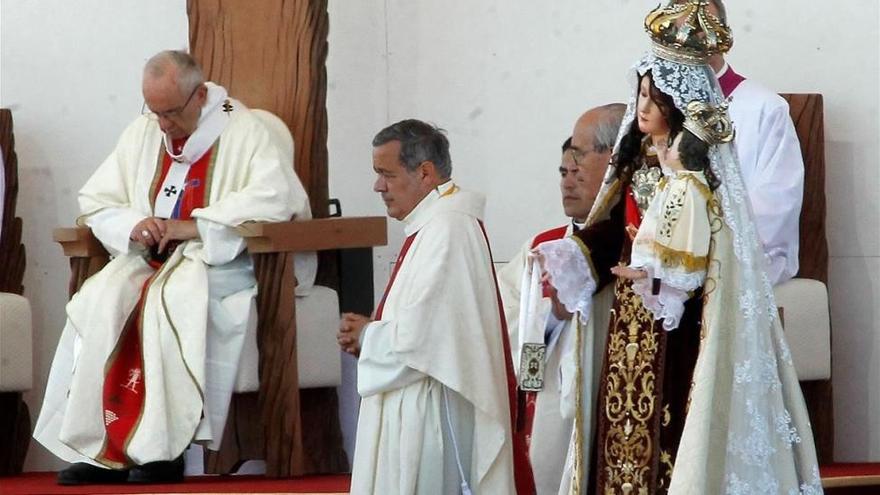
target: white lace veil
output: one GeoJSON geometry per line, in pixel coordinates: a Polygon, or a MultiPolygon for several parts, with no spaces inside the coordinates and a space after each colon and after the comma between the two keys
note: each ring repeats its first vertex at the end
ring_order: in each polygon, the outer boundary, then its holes
{"type": "MultiPolygon", "coordinates": [[[[694,374],[690,405],[670,487],[669,494],[764,494],[809,495],[822,493],[811,429],[799,384],[782,330],[771,284],[765,270],[765,259],[755,226],[735,153],[730,143],[710,147],[710,164],[721,185],[714,193],[718,201],[712,215],[714,222],[710,268],[706,285],[700,353],[694,374]]],[[[672,97],[676,107],[683,112],[689,102],[695,100],[717,104],[724,100],[713,70],[707,65],[691,65],[667,60],[648,53],[633,67],[629,75],[632,92],[615,147],[615,154],[619,149],[621,139],[630,128],[636,113],[639,77],[650,70],[657,89],[672,97]]],[[[616,196],[615,171],[612,165],[589,217],[588,225],[606,215],[616,196]]]]}

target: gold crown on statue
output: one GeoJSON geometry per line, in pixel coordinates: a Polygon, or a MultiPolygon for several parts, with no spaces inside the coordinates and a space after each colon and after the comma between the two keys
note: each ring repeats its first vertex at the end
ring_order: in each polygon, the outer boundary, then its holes
{"type": "Polygon", "coordinates": [[[714,145],[731,142],[734,137],[734,130],[727,111],[728,103],[724,102],[717,106],[701,101],[692,101],[686,106],[684,127],[702,141],[710,145],[714,145]]]}
{"type": "Polygon", "coordinates": [[[719,18],[708,11],[709,0],[671,0],[664,8],[660,5],[648,14],[645,20],[645,28],[650,35],[654,46],[654,53],[662,58],[688,64],[705,64],[710,56],[725,53],[732,47],[733,41],[730,29],[719,18]]]}

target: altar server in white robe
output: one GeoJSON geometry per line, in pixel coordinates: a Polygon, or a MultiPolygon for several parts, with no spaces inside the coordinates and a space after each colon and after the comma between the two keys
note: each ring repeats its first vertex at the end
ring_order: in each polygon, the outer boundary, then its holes
{"type": "MultiPolygon", "coordinates": [[[[508,325],[515,368],[518,374],[520,410],[525,412],[525,418],[517,423],[524,429],[538,494],[556,494],[564,478],[563,474],[572,436],[576,399],[575,335],[576,329],[572,317],[561,304],[554,304],[547,290],[528,276],[532,250],[544,242],[568,237],[585,222],[602,182],[625,108],[624,104],[611,104],[588,110],[576,122],[572,136],[562,146],[562,159],[559,167],[562,204],[565,215],[570,219],[566,225],[545,231],[531,238],[499,272],[498,277],[508,325]],[[529,349],[544,349],[544,366],[542,384],[529,383],[528,360],[532,357],[523,355],[523,346],[529,349]],[[537,294],[535,311],[523,311],[522,297],[530,293],[537,294]]],[[[593,304],[594,316],[584,330],[584,337],[581,342],[582,361],[591,365],[582,370],[583,399],[587,405],[593,402],[598,381],[611,298],[606,291],[597,295],[593,304]]],[[[582,443],[588,451],[593,407],[585,407],[582,427],[585,434],[582,443]]]]}
{"type": "Polygon", "coordinates": [[[451,163],[447,139],[438,128],[417,120],[403,120],[381,131],[373,140],[373,167],[378,177],[374,186],[386,205],[389,216],[404,222],[406,238],[387,288],[373,318],[352,314],[344,314],[337,339],[344,350],[358,356],[358,391],[362,397],[352,475],[352,494],[499,494],[530,493],[533,489],[527,464],[515,474],[515,450],[525,461],[525,452],[514,447],[511,409],[513,380],[489,246],[482,224],[485,197],[462,189],[451,180],[451,163]]]}
{"type": "MultiPolygon", "coordinates": [[[[790,116],[788,104],[781,96],[759,84],[736,73],[721,54],[711,56],[709,63],[715,71],[724,96],[730,99],[729,113],[736,132],[734,143],[758,232],[764,248],[771,284],[777,285],[794,277],[799,270],[799,221],[803,198],[804,176],[804,164],[798,137],[790,116]]],[[[711,0],[709,10],[727,24],[727,13],[722,0],[711,0]]]]}
{"type": "Polygon", "coordinates": [[[207,82],[192,58],[184,52],[167,51],[150,58],[143,72],[144,113],[125,129],[116,147],[79,192],[80,225],[88,226],[112,256],[109,264],[87,280],[66,307],[67,319],[50,373],[45,399],[33,436],[58,457],[75,464],[58,474],[60,484],[77,484],[101,482],[164,482],[182,479],[182,452],[194,439],[216,449],[222,435],[245,333],[256,324],[254,265],[234,227],[248,221],[282,221],[309,214],[307,196],[292,169],[290,152],[255,112],[229,97],[223,87],[207,82]]]}

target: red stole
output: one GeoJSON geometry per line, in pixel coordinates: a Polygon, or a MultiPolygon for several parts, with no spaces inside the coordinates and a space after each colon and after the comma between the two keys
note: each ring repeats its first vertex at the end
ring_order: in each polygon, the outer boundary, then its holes
{"type": "MultiPolygon", "coordinates": [[[[126,322],[113,352],[107,362],[103,386],[103,404],[106,435],[104,446],[96,460],[112,468],[121,469],[134,464],[124,452],[138,425],[143,412],[146,389],[141,340],[142,312],[148,290],[162,263],[150,260],[148,264],[157,270],[143,285],[138,303],[126,322]]],[[[192,210],[202,207],[208,203],[206,183],[216,149],[211,149],[189,168],[185,187],[174,210],[173,218],[190,221],[192,210]]],[[[153,204],[172,162],[163,147],[161,165],[150,191],[150,199],[153,204]]],[[[183,145],[186,139],[173,142],[175,148],[183,145]]],[[[168,246],[167,250],[172,250],[174,246],[168,246]]]]}
{"type": "Polygon", "coordinates": [[[417,232],[407,237],[399,253],[392,273],[382,297],[374,313],[374,320],[381,320],[386,300],[392,286],[394,282],[405,257],[409,250],[417,234],[417,232]]]}
{"type": "MultiPolygon", "coordinates": [[[[520,435],[515,432],[517,421],[517,384],[513,369],[510,347],[502,302],[492,259],[491,250],[483,223],[479,222],[480,227],[484,235],[489,253],[498,304],[498,308],[502,329],[502,339],[508,390],[509,406],[513,436],[514,475],[517,494],[522,495],[530,495],[535,493],[535,484],[524,436],[520,435]]],[[[381,300],[375,312],[374,320],[381,320],[385,302],[398,272],[418,232],[408,236],[398,256],[396,264],[381,300]]]]}
{"type": "Polygon", "coordinates": [[[517,431],[518,417],[518,402],[517,398],[518,388],[513,366],[506,320],[503,309],[503,304],[497,281],[490,244],[482,221],[479,222],[489,254],[496,294],[502,330],[502,339],[508,388],[508,394],[512,433],[515,484],[518,495],[530,495],[536,492],[534,477],[528,454],[528,447],[525,435],[517,431]]]}
{"type": "Polygon", "coordinates": [[[734,71],[733,68],[728,65],[726,71],[718,80],[720,87],[725,98],[728,98],[739,85],[741,83],[746,79],[734,71]]]}

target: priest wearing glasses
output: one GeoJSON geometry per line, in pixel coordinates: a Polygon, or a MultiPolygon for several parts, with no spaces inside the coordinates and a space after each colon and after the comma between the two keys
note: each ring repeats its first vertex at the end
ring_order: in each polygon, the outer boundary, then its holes
{"type": "Polygon", "coordinates": [[[281,221],[310,216],[306,194],[292,168],[292,139],[263,122],[276,118],[264,112],[249,110],[222,87],[206,81],[199,66],[186,52],[164,51],[149,59],[143,71],[144,112],[123,131],[115,148],[79,192],[79,225],[88,226],[113,258],[103,269],[88,279],[66,307],[67,318],[51,369],[46,394],[34,435],[51,452],[72,465],[59,473],[59,484],[173,482],[183,479],[183,451],[193,440],[215,450],[219,446],[247,332],[255,323],[255,281],[252,261],[234,227],[248,221],[281,221]]]}

